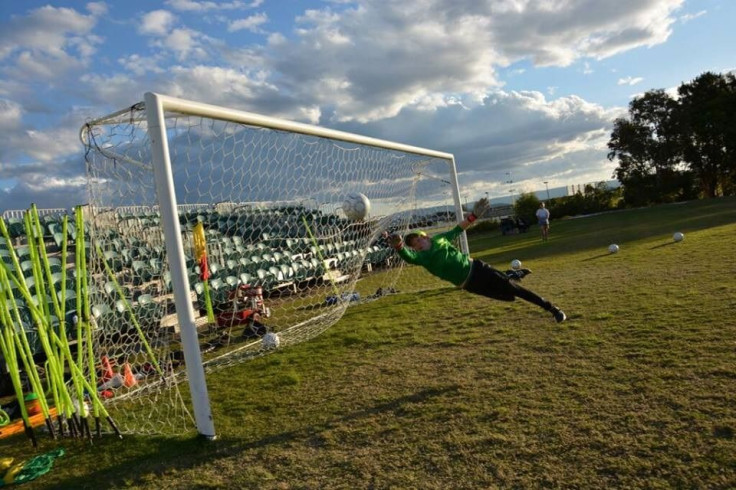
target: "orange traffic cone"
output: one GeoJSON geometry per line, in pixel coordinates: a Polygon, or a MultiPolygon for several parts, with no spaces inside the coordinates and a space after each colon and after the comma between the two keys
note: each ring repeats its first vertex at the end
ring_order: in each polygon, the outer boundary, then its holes
{"type": "Polygon", "coordinates": [[[109,358],[105,355],[101,356],[102,369],[101,382],[104,383],[108,381],[113,378],[114,374],[109,358]]]}
{"type": "Polygon", "coordinates": [[[133,373],[131,369],[130,364],[126,362],[123,369],[123,378],[124,386],[129,388],[137,384],[138,382],[137,378],[133,373]]]}

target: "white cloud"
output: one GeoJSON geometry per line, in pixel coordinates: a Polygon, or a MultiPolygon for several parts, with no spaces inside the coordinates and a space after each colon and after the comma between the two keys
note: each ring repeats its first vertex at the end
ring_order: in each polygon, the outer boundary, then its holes
{"type": "MultiPolygon", "coordinates": [[[[267,81],[267,73],[256,70],[247,73],[235,69],[206,65],[174,65],[155,73],[145,72],[145,76],[116,74],[112,76],[86,75],[80,79],[87,96],[97,104],[103,104],[111,111],[126,107],[141,100],[145,91],[153,91],[169,95],[242,110],[265,113],[281,117],[304,120],[305,115],[311,117],[318,113],[311,104],[304,103],[281,91],[274,85],[267,81]]],[[[154,60],[145,60],[147,64],[154,60]]],[[[128,58],[125,63],[132,62],[128,58]]],[[[317,119],[309,122],[317,123],[317,119]]]]}
{"type": "MultiPolygon", "coordinates": [[[[173,27],[174,23],[178,20],[176,16],[167,10],[156,10],[147,13],[143,16],[139,32],[156,37],[151,45],[174,53],[178,61],[185,60],[189,58],[203,58],[207,56],[207,50],[202,41],[217,44],[222,44],[198,31],[185,27],[173,27]]],[[[162,53],[157,58],[163,59],[162,53]]]]}
{"type": "Polygon", "coordinates": [[[20,127],[23,110],[20,105],[10,100],[4,99],[0,99],[0,130],[5,131],[16,129],[20,127]]]}
{"type": "Polygon", "coordinates": [[[94,16],[100,16],[105,14],[108,12],[108,8],[105,2],[89,2],[86,6],[87,10],[94,16]]]}
{"type": "Polygon", "coordinates": [[[682,23],[686,23],[701,16],[706,15],[707,11],[703,10],[700,11],[692,14],[686,14],[679,17],[679,19],[682,23]]]}
{"type": "MultiPolygon", "coordinates": [[[[202,65],[192,67],[176,66],[168,71],[167,78],[161,80],[167,93],[187,98],[192,98],[192,94],[207,94],[204,100],[209,103],[238,109],[265,110],[264,101],[269,101],[273,106],[273,113],[277,115],[281,112],[278,107],[278,100],[282,97],[275,86],[265,81],[263,74],[256,73],[249,75],[236,70],[202,65]]],[[[298,111],[297,104],[289,102],[291,118],[298,111]]]]}
{"type": "Polygon", "coordinates": [[[684,0],[652,0],[613,2],[602,2],[595,0],[582,0],[574,2],[541,2],[529,0],[518,0],[514,2],[488,4],[482,13],[492,19],[491,28],[499,50],[512,59],[531,58],[539,66],[567,66],[580,57],[588,56],[602,58],[639,46],[656,44],[664,41],[670,33],[669,28],[674,20],[672,15],[682,4],[684,0]]]}
{"type": "MultiPolygon", "coordinates": [[[[573,2],[541,2],[529,0],[516,0],[512,2],[448,2],[441,0],[390,2],[367,0],[354,7],[337,12],[328,8],[307,10],[298,20],[295,41],[276,36],[269,45],[270,70],[283,80],[282,84],[299,93],[304,98],[322,106],[334,106],[333,119],[368,121],[392,116],[418,100],[427,100],[434,94],[482,94],[489,89],[501,86],[495,70],[526,58],[541,66],[566,66],[584,57],[602,58],[630,49],[664,42],[669,34],[674,15],[684,0],[642,0],[610,3],[588,0],[573,2]]],[[[584,69],[585,74],[591,72],[589,63],[584,69]]]]}
{"type": "MultiPolygon", "coordinates": [[[[138,79],[122,74],[117,74],[110,76],[105,76],[97,74],[85,74],[80,77],[81,88],[92,103],[114,110],[129,106],[141,100],[143,94],[146,90],[150,90],[151,83],[142,79],[138,79]]],[[[97,114],[98,117],[103,114],[97,114]]]]}
{"type": "Polygon", "coordinates": [[[488,18],[468,15],[451,22],[446,12],[438,11],[416,3],[387,4],[375,8],[371,1],[366,6],[339,14],[326,10],[310,10],[298,19],[301,25],[297,42],[284,42],[272,45],[275,69],[289,78],[296,90],[316,103],[337,107],[334,118],[341,120],[357,119],[363,121],[394,116],[404,106],[439,92],[481,93],[490,87],[499,85],[493,66],[497,57],[488,28],[488,18]]]}
{"type": "Polygon", "coordinates": [[[283,34],[277,32],[270,34],[268,37],[268,44],[272,46],[284,45],[288,42],[286,37],[283,34]]]}
{"type": "Polygon", "coordinates": [[[0,148],[0,161],[5,161],[16,159],[22,154],[34,160],[47,163],[55,162],[59,157],[63,157],[80,150],[78,135],[79,128],[74,125],[43,130],[27,129],[19,130],[4,134],[0,138],[3,148],[0,148]]]}
{"type": "Polygon", "coordinates": [[[248,30],[254,32],[258,32],[260,26],[267,22],[268,22],[268,16],[264,13],[260,13],[247,17],[247,18],[235,20],[229,23],[228,28],[228,32],[235,32],[241,30],[248,30]]]}
{"type": "Polygon", "coordinates": [[[201,36],[199,32],[185,28],[178,28],[172,30],[162,41],[162,45],[176,54],[178,60],[184,60],[191,56],[198,57],[204,57],[206,53],[199,40],[201,36]]]}
{"type": "Polygon", "coordinates": [[[61,208],[70,209],[77,205],[87,203],[86,180],[82,177],[77,177],[66,179],[49,178],[42,172],[31,175],[26,175],[24,179],[11,188],[0,190],[0,209],[6,210],[15,209],[27,209],[32,202],[39,208],[61,208]]]}
{"type": "Polygon", "coordinates": [[[142,16],[141,23],[139,27],[139,33],[150,35],[163,36],[168,33],[176,19],[175,15],[166,10],[156,10],[147,13],[142,16]]]}
{"type": "Polygon", "coordinates": [[[95,35],[87,35],[89,36],[77,37],[71,37],[69,40],[69,45],[74,46],[82,59],[86,60],[97,52],[97,48],[103,41],[102,37],[95,35]]]}
{"type": "Polygon", "coordinates": [[[73,107],[48,128],[38,128],[23,124],[19,121],[17,111],[21,110],[16,103],[0,103],[0,107],[11,110],[16,116],[9,126],[5,125],[0,132],[0,180],[8,180],[15,183],[10,188],[0,192],[0,209],[15,209],[28,207],[31,203],[35,203],[40,207],[64,207],[86,202],[85,183],[85,167],[79,137],[80,126],[90,116],[90,108],[73,107]]]}
{"type": "Polygon", "coordinates": [[[68,71],[79,71],[83,66],[83,62],[78,59],[61,52],[51,55],[47,53],[42,53],[30,51],[23,51],[17,56],[14,66],[8,68],[8,72],[19,79],[35,79],[52,80],[60,77],[60,75],[68,71]]]}
{"type": "Polygon", "coordinates": [[[89,34],[97,22],[94,16],[81,14],[72,9],[47,6],[30,11],[27,15],[14,17],[0,26],[0,61],[5,61],[4,70],[18,80],[51,79],[58,79],[68,72],[79,70],[96,51],[97,47],[104,40],[99,36],[89,34]]]}
{"type": "Polygon", "coordinates": [[[37,51],[53,55],[61,54],[68,43],[69,37],[83,35],[91,31],[95,24],[93,17],[83,15],[71,9],[46,6],[31,11],[27,16],[14,18],[0,26],[0,59],[5,58],[13,52],[19,50],[37,51]]]}
{"type": "Polygon", "coordinates": [[[144,57],[137,54],[133,54],[118,59],[118,62],[127,70],[138,76],[143,76],[146,72],[159,73],[165,72],[164,67],[167,64],[162,56],[144,57]]]}
{"type": "Polygon", "coordinates": [[[621,78],[617,81],[617,85],[627,85],[632,86],[637,84],[643,81],[643,77],[633,77],[629,76],[627,77],[621,78]]]}
{"type": "Polygon", "coordinates": [[[227,2],[202,1],[188,0],[166,0],[165,4],[169,6],[175,10],[182,11],[201,12],[217,10],[230,10],[254,8],[260,6],[263,2],[263,0],[257,0],[250,2],[235,1],[227,2]]]}

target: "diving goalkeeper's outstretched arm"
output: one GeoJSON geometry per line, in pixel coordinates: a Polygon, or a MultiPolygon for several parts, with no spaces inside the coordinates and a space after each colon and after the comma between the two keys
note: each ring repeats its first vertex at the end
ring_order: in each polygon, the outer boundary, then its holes
{"type": "MultiPolygon", "coordinates": [[[[439,237],[444,237],[451,241],[463,231],[470,227],[479,217],[483,217],[488,211],[490,207],[488,199],[484,197],[478,200],[474,206],[473,211],[466,216],[454,229],[442,234],[436,236],[439,237]]],[[[407,254],[399,253],[407,262],[414,263],[415,254],[410,253],[413,251],[407,250],[404,246],[404,241],[400,235],[396,234],[389,235],[385,230],[383,236],[387,241],[390,246],[399,252],[410,252],[407,254]]],[[[422,237],[426,238],[428,236],[423,232],[419,232],[415,234],[408,234],[406,239],[414,238],[414,236],[422,237]]]]}

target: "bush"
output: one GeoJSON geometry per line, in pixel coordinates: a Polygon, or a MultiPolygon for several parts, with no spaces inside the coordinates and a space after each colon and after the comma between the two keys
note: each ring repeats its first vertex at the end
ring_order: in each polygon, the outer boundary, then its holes
{"type": "Polygon", "coordinates": [[[486,233],[496,231],[500,228],[500,222],[496,219],[485,219],[483,220],[479,220],[471,227],[466,231],[469,235],[486,233]]]}
{"type": "Polygon", "coordinates": [[[585,185],[585,192],[579,192],[571,196],[566,196],[552,199],[547,205],[552,219],[558,219],[567,216],[572,216],[590,214],[620,208],[622,204],[624,190],[620,187],[615,189],[608,189],[602,181],[596,185],[585,185]]]}
{"type": "Polygon", "coordinates": [[[517,218],[521,218],[528,224],[536,223],[536,212],[540,205],[540,201],[534,193],[524,193],[519,196],[514,205],[514,213],[517,218]]]}

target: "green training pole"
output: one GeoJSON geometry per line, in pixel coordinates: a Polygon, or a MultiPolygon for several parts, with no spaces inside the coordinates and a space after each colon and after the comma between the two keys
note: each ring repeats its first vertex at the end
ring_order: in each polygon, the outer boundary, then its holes
{"type": "Polygon", "coordinates": [[[121,299],[128,314],[135,327],[139,337],[152,363],[160,375],[163,376],[163,372],[160,367],[151,347],[146,338],[127,299],[112,270],[102,254],[101,248],[97,244],[97,252],[101,259],[108,276],[114,284],[117,294],[121,299]]]}
{"type": "MultiPolygon", "coordinates": [[[[302,213],[302,220],[310,237],[320,259],[326,268],[326,263],[319,247],[318,243],[307,222],[306,218],[302,213]]],[[[336,296],[337,304],[339,304],[341,299],[339,291],[331,279],[330,283],[336,296]]],[[[332,278],[332,275],[329,276],[332,278]]]]}
{"type": "MultiPolygon", "coordinates": [[[[3,320],[3,325],[8,329],[14,343],[17,353],[20,357],[32,388],[35,393],[39,394],[39,399],[45,418],[49,419],[49,410],[47,401],[45,396],[41,396],[44,392],[39,374],[33,361],[33,356],[20,316],[17,304],[14,298],[11,300],[7,295],[10,290],[5,268],[0,268],[0,283],[4,287],[0,291],[0,310],[3,320]],[[15,323],[8,304],[11,301],[15,316],[15,323]],[[16,321],[18,326],[17,332],[15,326],[16,321]]],[[[52,430],[52,435],[55,435],[52,430]]]]}
{"type": "Polygon", "coordinates": [[[28,413],[25,404],[23,390],[14,349],[6,337],[9,329],[5,328],[0,336],[0,346],[9,369],[9,373],[16,395],[21,413],[21,417],[24,423],[25,433],[31,440],[34,447],[36,447],[37,443],[33,429],[29,419],[28,413]]]}
{"type": "MultiPolygon", "coordinates": [[[[48,321],[44,328],[38,327],[39,336],[49,336],[49,330],[53,330],[53,325],[51,321],[52,313],[46,298],[50,295],[52,299],[52,306],[58,318],[58,300],[53,292],[53,285],[51,285],[52,294],[47,294],[45,279],[45,269],[41,250],[45,251],[37,210],[35,204],[31,204],[31,209],[24,214],[26,228],[27,242],[33,265],[35,281],[36,293],[41,311],[41,315],[48,321]]],[[[58,390],[59,394],[67,392],[64,381],[65,363],[64,359],[61,355],[61,347],[47,340],[48,345],[54,350],[54,357],[47,357],[49,363],[59,363],[54,368],[55,377],[53,379],[54,384],[53,389],[58,390]]],[[[70,398],[60,395],[56,413],[63,412],[67,415],[71,415],[73,408],[70,398]]],[[[42,322],[36,319],[37,326],[42,322]]],[[[49,275],[49,284],[52,284],[49,275]]],[[[61,318],[59,321],[61,327],[61,318]]]]}

